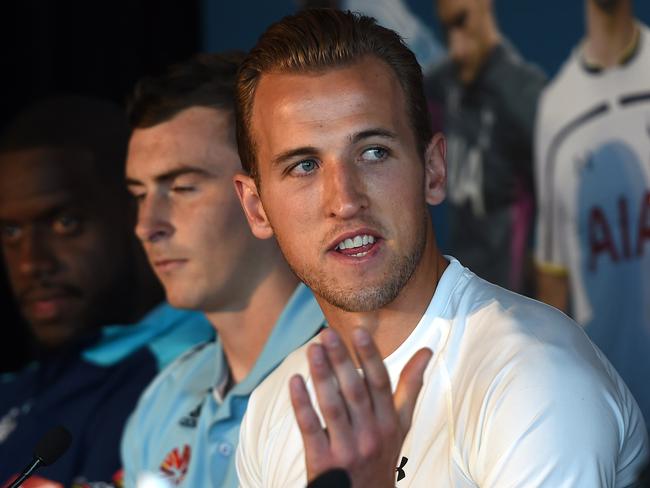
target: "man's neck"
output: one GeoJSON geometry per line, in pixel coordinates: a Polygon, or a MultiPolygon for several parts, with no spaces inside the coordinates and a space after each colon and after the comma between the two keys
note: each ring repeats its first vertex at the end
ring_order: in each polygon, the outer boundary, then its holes
{"type": "Polygon", "coordinates": [[[603,10],[592,1],[588,1],[586,9],[587,27],[587,34],[584,44],[584,57],[588,63],[606,69],[619,64],[624,57],[626,52],[630,50],[630,46],[634,43],[638,34],[632,11],[631,1],[622,1],[610,11],[603,10]]]}
{"type": "Polygon", "coordinates": [[[352,350],[352,331],[357,327],[363,327],[370,332],[381,354],[385,358],[397,349],[408,337],[419,323],[427,308],[437,287],[438,282],[448,264],[447,260],[442,256],[434,244],[426,246],[419,265],[411,278],[392,302],[381,309],[369,312],[347,312],[328,303],[319,297],[317,298],[329,325],[340,333],[349,350],[352,350]]]}
{"type": "Polygon", "coordinates": [[[284,262],[278,262],[275,266],[259,283],[243,307],[232,307],[236,310],[221,310],[205,314],[217,332],[226,357],[234,384],[241,382],[249,373],[259,356],[268,338],[284,308],[299,283],[284,262]]]}

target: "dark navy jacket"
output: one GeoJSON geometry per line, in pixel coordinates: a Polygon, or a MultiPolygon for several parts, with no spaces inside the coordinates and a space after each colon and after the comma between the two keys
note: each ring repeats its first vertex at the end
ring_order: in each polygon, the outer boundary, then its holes
{"type": "Polygon", "coordinates": [[[124,426],[142,391],[162,368],[181,353],[197,343],[212,339],[214,331],[202,314],[177,310],[162,304],[148,314],[142,321],[134,325],[104,327],[98,337],[63,353],[45,357],[16,374],[0,376],[0,486],[13,479],[31,460],[33,449],[41,436],[54,425],[62,424],[71,432],[73,439],[70,449],[53,465],[39,469],[36,474],[42,478],[60,483],[64,486],[100,486],[98,482],[111,482],[120,470],[119,444],[124,426]]]}

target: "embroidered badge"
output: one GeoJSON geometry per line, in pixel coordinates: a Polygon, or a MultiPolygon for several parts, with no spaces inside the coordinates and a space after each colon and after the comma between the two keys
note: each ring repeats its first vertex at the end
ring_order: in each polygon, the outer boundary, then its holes
{"type": "Polygon", "coordinates": [[[186,444],[179,451],[179,448],[174,448],[166,457],[160,467],[161,471],[169,481],[178,486],[183,480],[187,472],[189,466],[191,455],[191,450],[190,446],[186,444]]]}

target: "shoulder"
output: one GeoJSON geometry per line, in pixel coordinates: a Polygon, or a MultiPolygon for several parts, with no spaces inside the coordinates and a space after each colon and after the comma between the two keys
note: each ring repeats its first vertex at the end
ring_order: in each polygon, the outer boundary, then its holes
{"type": "Polygon", "coordinates": [[[250,399],[248,409],[254,416],[256,407],[261,406],[263,410],[269,413],[281,414],[286,406],[290,406],[290,402],[288,390],[288,383],[291,377],[297,374],[308,375],[308,365],[306,357],[306,351],[308,346],[316,340],[316,337],[288,355],[278,367],[270,374],[265,379],[253,392],[250,399]]]}
{"type": "Polygon", "coordinates": [[[243,486],[262,486],[262,480],[277,476],[286,479],[289,472],[302,474],[300,468],[302,455],[302,444],[291,404],[288,385],[289,379],[296,374],[301,374],[308,382],[308,366],[306,358],[308,343],[288,355],[281,365],[272,372],[253,392],[250,398],[241,428],[237,456],[237,471],[243,486]],[[282,469],[273,475],[268,474],[278,469],[282,469]]]}
{"type": "Polygon", "coordinates": [[[574,448],[593,454],[592,458],[609,464],[625,452],[632,456],[645,448],[642,434],[645,429],[637,406],[618,374],[577,324],[554,308],[483,282],[474,286],[474,305],[462,324],[463,338],[461,349],[469,351],[451,372],[453,397],[455,401],[455,422],[461,425],[473,425],[487,450],[503,453],[516,444],[550,455],[561,453],[575,457],[574,448]]]}
{"type": "MultiPolygon", "coordinates": [[[[158,374],[145,393],[154,391],[175,390],[190,381],[198,380],[195,375],[197,369],[212,365],[215,354],[216,344],[214,341],[209,341],[198,344],[182,354],[158,374]]],[[[205,378],[205,383],[210,385],[210,379],[205,378]]]]}
{"type": "Polygon", "coordinates": [[[502,62],[497,64],[497,71],[507,71],[508,78],[503,78],[502,81],[514,82],[523,86],[527,83],[531,83],[542,86],[546,81],[546,76],[541,68],[535,64],[524,59],[517,50],[512,47],[509,43],[502,44],[502,53],[501,58],[502,62]]]}
{"type": "Polygon", "coordinates": [[[287,356],[283,362],[255,389],[251,395],[244,420],[246,432],[253,432],[256,438],[254,443],[261,448],[264,441],[268,441],[272,429],[279,426],[288,420],[293,422],[293,413],[288,386],[290,378],[298,373],[307,379],[309,374],[306,350],[309,345],[317,339],[314,338],[308,343],[297,349],[287,356]]]}
{"type": "Polygon", "coordinates": [[[559,129],[565,123],[571,119],[574,111],[579,112],[582,104],[589,104],[588,100],[582,101],[582,98],[590,94],[584,92],[585,73],[581,65],[579,57],[579,47],[575,47],[568,58],[563,64],[555,76],[546,85],[542,91],[539,104],[540,120],[547,125],[555,126],[559,129]],[[575,99],[577,95],[581,101],[575,99]]]}
{"type": "Polygon", "coordinates": [[[471,351],[458,366],[463,369],[476,370],[484,380],[490,382],[497,378],[502,379],[512,374],[512,384],[532,385],[554,391],[558,394],[567,393],[579,383],[585,382],[584,388],[594,388],[600,391],[619,391],[622,384],[618,376],[609,363],[580,327],[571,319],[555,308],[504,289],[473,276],[455,305],[456,311],[451,328],[452,343],[471,351]]]}
{"type": "Polygon", "coordinates": [[[500,486],[510,484],[521,475],[524,465],[532,477],[527,482],[539,486],[559,486],[574,473],[583,472],[588,485],[597,486],[598,473],[602,472],[609,476],[630,479],[646,452],[645,428],[639,409],[624,383],[603,355],[576,323],[556,309],[500,288],[474,277],[469,284],[455,315],[445,353],[450,383],[451,424],[459,459],[463,459],[480,484],[500,486]],[[553,473],[553,482],[541,481],[550,468],[553,473]]]}
{"type": "Polygon", "coordinates": [[[130,423],[142,425],[151,422],[158,423],[175,410],[178,403],[183,401],[184,397],[194,397],[196,392],[203,392],[209,388],[214,375],[212,371],[214,368],[216,343],[212,342],[205,342],[194,347],[179,357],[159,373],[144,391],[133,414],[130,423]],[[209,376],[203,373],[211,370],[209,376]]]}
{"type": "Polygon", "coordinates": [[[157,370],[161,370],[181,354],[193,346],[214,337],[214,330],[203,314],[192,311],[176,309],[164,303],[153,308],[137,323],[130,324],[108,325],[102,327],[99,340],[88,347],[82,353],[85,360],[100,367],[110,366],[126,359],[130,356],[143,350],[148,351],[157,370]]]}
{"type": "MultiPolygon", "coordinates": [[[[568,363],[581,363],[586,360],[602,369],[603,364],[602,357],[581,328],[567,316],[553,307],[502,288],[473,275],[457,305],[461,313],[457,314],[453,327],[463,334],[463,340],[472,343],[472,358],[480,358],[484,356],[500,358],[499,351],[508,350],[512,353],[520,353],[532,360],[541,355],[565,355],[568,363]]],[[[557,366],[559,362],[555,361],[548,366],[557,366]]]]}

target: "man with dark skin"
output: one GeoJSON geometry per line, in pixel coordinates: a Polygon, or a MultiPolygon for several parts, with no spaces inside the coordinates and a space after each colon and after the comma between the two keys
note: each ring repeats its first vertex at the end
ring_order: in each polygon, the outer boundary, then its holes
{"type": "Polygon", "coordinates": [[[133,207],[123,186],[123,167],[128,133],[124,112],[112,103],[83,97],[68,96],[46,100],[26,109],[10,126],[0,144],[0,221],[2,252],[13,295],[34,339],[36,361],[19,373],[4,376],[0,386],[0,479],[3,483],[25,466],[39,437],[56,424],[63,424],[73,435],[72,447],[60,460],[40,473],[43,478],[67,486],[80,482],[109,481],[119,468],[119,439],[123,425],[141,391],[168,359],[211,334],[201,318],[163,305],[152,310],[162,296],[133,234],[133,207]],[[195,326],[171,347],[158,347],[157,339],[182,330],[193,322],[195,326]]]}

